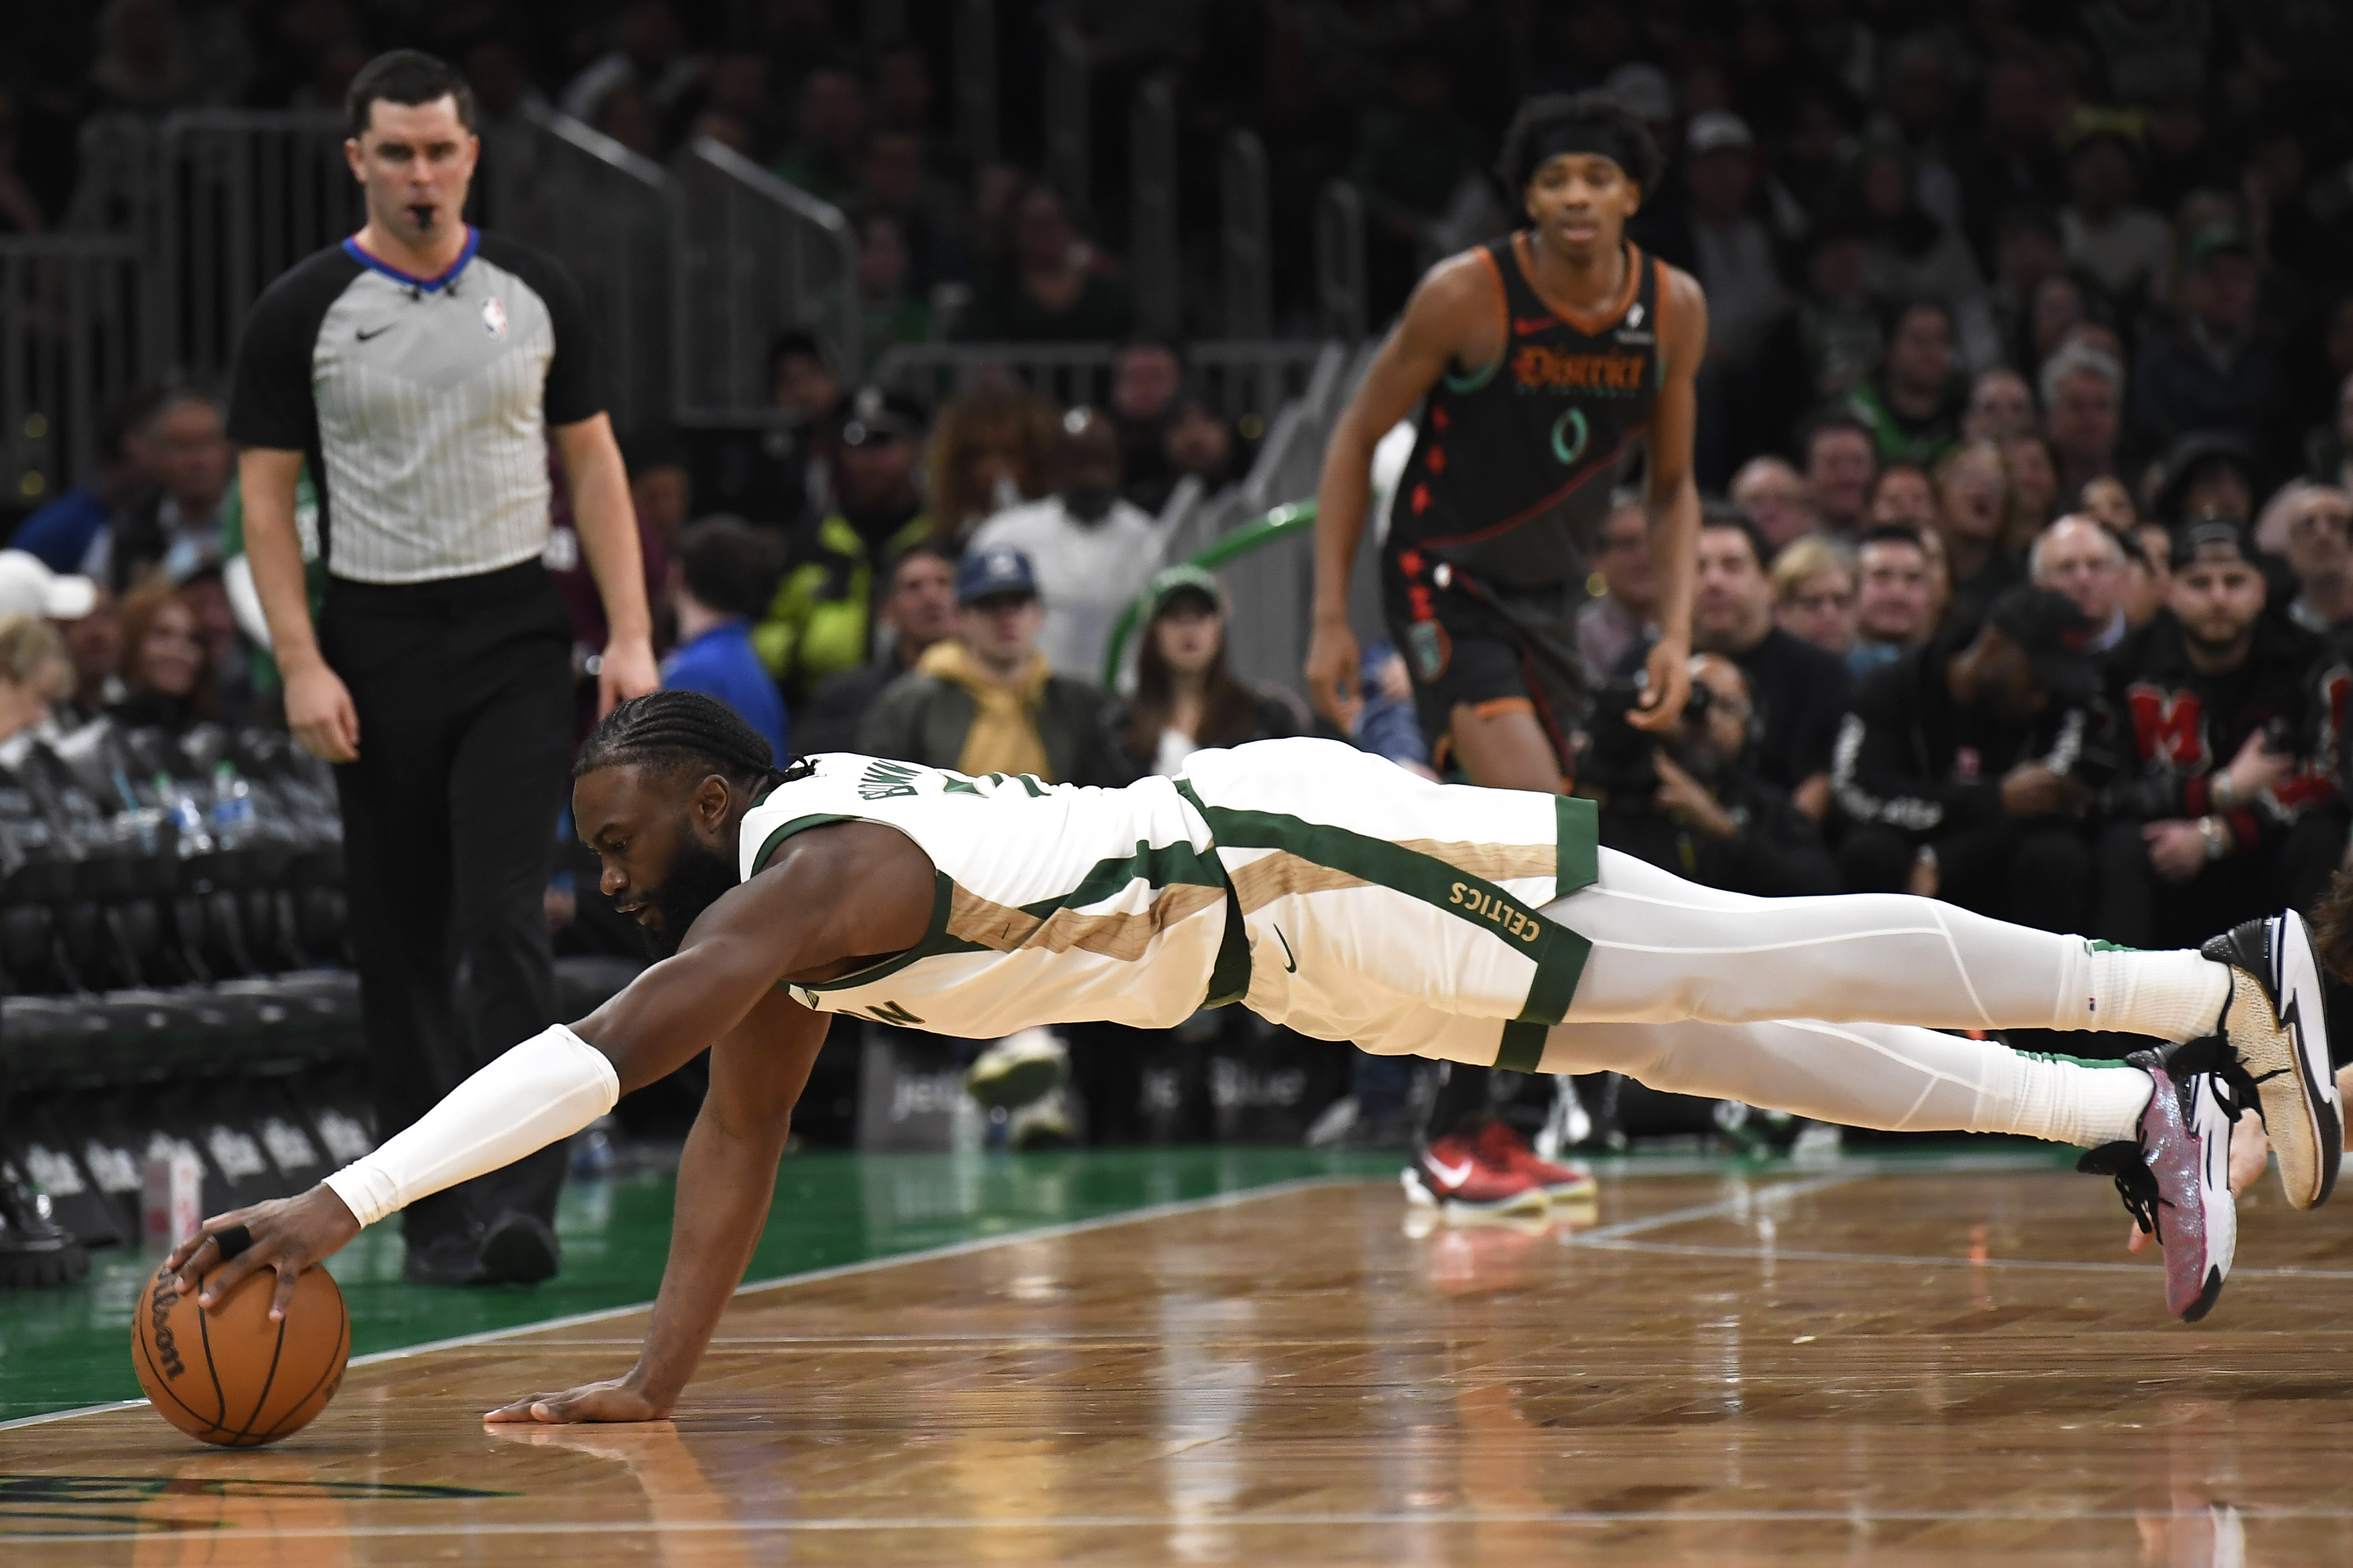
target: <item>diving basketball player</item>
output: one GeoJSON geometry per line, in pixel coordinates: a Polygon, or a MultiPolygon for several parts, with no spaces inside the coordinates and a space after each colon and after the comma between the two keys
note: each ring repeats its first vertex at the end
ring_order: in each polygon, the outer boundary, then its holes
{"type": "Polygon", "coordinates": [[[761,1235],[791,1111],[836,1012],[972,1038],[1086,1019],[1169,1028],[1203,1005],[1235,1001],[1303,1034],[1474,1064],[1514,1051],[1548,1071],[1622,1070],[1652,1086],[1873,1128],[2002,1131],[2086,1145],[2165,1249],[2169,1310],[2200,1317],[2223,1288],[2236,1236],[2227,1168],[2232,1119],[2258,1101],[2294,1207],[2327,1197],[2342,1141],[2312,939],[2295,913],[2246,923],[2196,952],[2136,952],[2006,924],[1939,902],[1892,894],[1763,900],[1702,889],[1597,845],[1591,804],[1570,797],[1435,784],[1338,742],[1292,739],[1196,753],[1186,774],[1106,791],[830,753],[776,771],[765,743],[723,704],[682,689],[623,702],[593,733],[575,767],[575,821],[602,861],[601,889],[672,952],[576,1026],[556,1026],[506,1052],[413,1125],[305,1194],[216,1216],[171,1259],[208,1306],[256,1268],[277,1268],[281,1310],[298,1274],[404,1205],[567,1136],[708,1047],[712,1085],[681,1159],[671,1250],[644,1352],[627,1376],[508,1405],[497,1420],[658,1419],[671,1412],[761,1235]],[[2117,1028],[2172,1042],[2114,1065],[2033,1056],[1936,1029],[2117,1028]]]}
{"type": "MultiPolygon", "coordinates": [[[[1692,476],[1696,374],[1707,341],[1704,300],[1697,281],[1628,243],[1624,229],[1661,176],[1664,160],[1641,120],[1604,92],[1536,97],[1522,106],[1506,135],[1496,176],[1522,202],[1529,226],[1440,263],[1422,279],[1333,432],[1317,494],[1315,623],[1305,678],[1317,707],[1345,730],[1361,658],[1347,621],[1348,581],[1366,516],[1373,447],[1395,424],[1418,411],[1415,445],[1398,485],[1378,552],[1386,621],[1409,668],[1432,758],[1453,757],[1472,784],[1551,793],[1566,789],[1575,768],[1570,735],[1586,721],[1591,679],[1579,657],[1575,621],[1587,595],[1587,552],[1601,531],[1620,475],[1639,458],[1642,465],[1662,622],[1636,725],[1659,730],[1673,722],[1688,689],[1692,589],[1700,506],[1692,476]]],[[[1406,1184],[1413,1197],[1449,1207],[1497,1208],[1576,1181],[1576,1172],[1538,1161],[1493,1113],[1485,1066],[1449,1066],[1406,1184]]]]}

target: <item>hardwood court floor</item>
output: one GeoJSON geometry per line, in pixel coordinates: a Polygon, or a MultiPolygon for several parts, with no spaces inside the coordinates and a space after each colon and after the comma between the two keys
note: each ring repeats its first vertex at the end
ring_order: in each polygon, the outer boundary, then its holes
{"type": "Polygon", "coordinates": [[[624,1370],[644,1320],[612,1318],[358,1367],[323,1418],[283,1447],[246,1455],[200,1451],[139,1408],[0,1432],[0,1555],[12,1568],[422,1563],[733,1564],[1209,1562],[1590,1563],[2260,1564],[2353,1563],[2353,1371],[2347,1364],[2353,1206],[2293,1216],[2270,1194],[2248,1205],[2239,1274],[2207,1325],[2166,1325],[2155,1269],[2122,1258],[2123,1216],[2105,1182],[2046,1172],[1838,1173],[1609,1182],[1591,1225],[1410,1233],[1394,1184],[1310,1185],[806,1280],[738,1298],[674,1426],[485,1432],[476,1413],[512,1395],[624,1370]]]}

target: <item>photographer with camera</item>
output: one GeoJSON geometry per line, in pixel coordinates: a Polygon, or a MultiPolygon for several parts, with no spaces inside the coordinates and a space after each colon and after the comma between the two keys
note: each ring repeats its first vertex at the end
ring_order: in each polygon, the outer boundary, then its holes
{"type": "Polygon", "coordinates": [[[1736,664],[1719,655],[1702,655],[1691,661],[1692,694],[1678,724],[1663,737],[1635,730],[1626,720],[1640,694],[1631,683],[1614,684],[1600,693],[1584,764],[1585,785],[1599,800],[1601,843],[1704,885],[1751,895],[1769,897],[1824,894],[1838,890],[1837,869],[1813,821],[1796,807],[1788,792],[1759,778],[1747,763],[1758,727],[1746,680],[1736,664]]]}
{"type": "Polygon", "coordinates": [[[1912,892],[2049,931],[2082,931],[2091,914],[2093,856],[2081,823],[2109,768],[2101,740],[2100,681],[2089,648],[2096,631],[2074,602],[2055,591],[2021,585],[2002,592],[1977,627],[1963,624],[1864,678],[1841,726],[1832,773],[1836,805],[1849,827],[1838,858],[1846,891],[1912,892]]]}

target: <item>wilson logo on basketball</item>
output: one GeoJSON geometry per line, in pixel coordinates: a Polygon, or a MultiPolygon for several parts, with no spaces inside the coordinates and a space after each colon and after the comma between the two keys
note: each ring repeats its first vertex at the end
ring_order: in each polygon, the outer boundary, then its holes
{"type": "MultiPolygon", "coordinates": [[[[177,1379],[185,1373],[185,1363],[178,1352],[169,1321],[173,1308],[180,1299],[180,1293],[169,1284],[160,1283],[151,1298],[151,1321],[150,1337],[153,1352],[168,1378],[177,1379]]],[[[167,1269],[158,1280],[172,1279],[167,1269]]]]}

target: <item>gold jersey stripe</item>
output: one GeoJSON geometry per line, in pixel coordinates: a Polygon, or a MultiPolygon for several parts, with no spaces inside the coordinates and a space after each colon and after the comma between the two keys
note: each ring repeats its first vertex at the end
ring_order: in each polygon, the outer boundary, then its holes
{"type": "Polygon", "coordinates": [[[1398,847],[1443,861],[1454,868],[1484,880],[1495,882],[1531,878],[1555,878],[1557,873],[1559,853],[1555,844],[1520,845],[1409,839],[1396,841],[1398,847]]]}
{"type": "Polygon", "coordinates": [[[1229,868],[1228,874],[1242,912],[1250,914],[1283,896],[1368,887],[1372,883],[1346,871],[1324,866],[1286,850],[1271,850],[1246,864],[1229,868]]]}
{"type": "Polygon", "coordinates": [[[1193,884],[1173,884],[1158,890],[1145,912],[1085,913],[1065,908],[1042,917],[983,898],[959,884],[954,889],[944,933],[953,938],[1003,953],[1031,947],[1056,952],[1079,950],[1124,962],[1141,961],[1153,940],[1174,924],[1218,905],[1225,896],[1224,889],[1193,884]]]}

